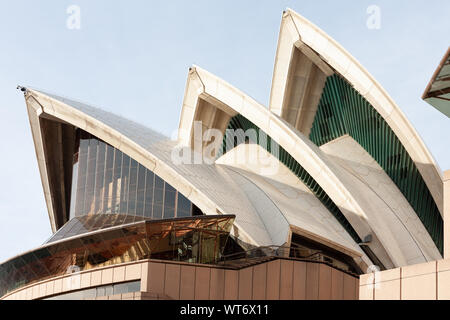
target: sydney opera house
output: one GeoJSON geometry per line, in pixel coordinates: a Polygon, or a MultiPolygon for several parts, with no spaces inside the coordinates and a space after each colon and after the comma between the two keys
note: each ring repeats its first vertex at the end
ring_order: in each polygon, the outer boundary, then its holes
{"type": "Polygon", "coordinates": [[[196,66],[189,69],[176,141],[139,124],[92,106],[41,91],[23,87],[43,189],[53,234],[43,245],[0,264],[0,297],[5,300],[88,299],[132,300],[168,299],[227,300],[423,298],[432,291],[435,299],[450,294],[439,274],[450,269],[450,263],[444,261],[444,174],[407,118],[378,82],[341,46],[315,25],[291,10],[283,13],[276,55],[269,106],[262,105],[228,83],[196,66]]]}

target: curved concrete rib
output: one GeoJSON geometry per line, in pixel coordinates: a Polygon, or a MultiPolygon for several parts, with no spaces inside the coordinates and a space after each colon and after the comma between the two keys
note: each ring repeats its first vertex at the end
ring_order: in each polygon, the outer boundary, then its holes
{"type": "Polygon", "coordinates": [[[385,232],[389,232],[402,242],[400,242],[401,251],[404,255],[407,263],[409,265],[442,259],[442,257],[428,232],[409,203],[395,184],[374,159],[350,136],[346,135],[321,146],[320,149],[328,155],[332,160],[346,171],[358,181],[354,182],[362,186],[360,188],[364,194],[370,205],[376,206],[377,210],[372,210],[377,215],[371,218],[374,220],[379,220],[378,224],[385,232]]]}
{"type": "Polygon", "coordinates": [[[365,254],[339,222],[317,198],[303,182],[273,155],[257,144],[240,144],[219,158],[215,163],[231,167],[237,173],[247,179],[258,188],[260,192],[254,191],[249,197],[261,211],[267,211],[264,217],[266,225],[269,225],[273,233],[280,234],[290,231],[305,235],[309,238],[342,252],[357,259],[365,254]],[[260,193],[264,193],[272,203],[262,200],[260,193]]]}
{"type": "MultiPolygon", "coordinates": [[[[319,184],[333,201],[337,205],[358,234],[363,239],[369,234],[374,237],[370,247],[387,268],[406,264],[406,260],[399,250],[397,240],[385,233],[377,234],[371,226],[371,222],[360,204],[365,204],[363,197],[353,186],[342,183],[346,180],[344,175],[320,149],[285,121],[251,98],[229,84],[197,66],[190,69],[187,88],[197,88],[186,91],[179,128],[179,143],[193,148],[192,136],[194,128],[193,123],[198,117],[197,107],[201,104],[203,99],[207,99],[209,108],[220,110],[225,118],[229,119],[234,115],[238,113],[250,120],[267,134],[290,154],[319,184]],[[232,112],[227,113],[231,108],[232,112]],[[186,102],[196,102],[192,104],[186,102]],[[190,83],[192,81],[197,84],[190,83]]],[[[216,119],[205,126],[205,127],[219,129],[210,124],[221,122],[216,119]]],[[[209,114],[213,114],[216,110],[210,110],[209,114]]]]}
{"type": "MultiPolygon", "coordinates": [[[[329,75],[329,69],[334,70],[345,78],[382,116],[398,137],[416,165],[432,195],[442,216],[443,208],[442,179],[443,175],[441,170],[419,135],[401,110],[387,93],[362,65],[341,46],[323,31],[306,19],[288,8],[283,14],[274,69],[270,102],[270,110],[279,116],[283,116],[286,108],[289,89],[288,85],[292,62],[297,48],[311,60],[325,74],[329,75]],[[328,69],[322,65],[328,65],[328,69]]],[[[307,122],[304,132],[306,135],[318,105],[309,107],[302,113],[298,112],[300,118],[297,123],[303,120],[307,122]]]]}
{"type": "Polygon", "coordinates": [[[38,163],[39,170],[44,193],[44,196],[49,216],[50,223],[52,231],[55,233],[58,229],[56,220],[55,211],[53,207],[52,194],[51,194],[47,168],[44,153],[45,153],[42,133],[40,128],[40,124],[39,117],[43,113],[43,109],[36,99],[30,96],[31,97],[26,97],[27,106],[27,110],[34,143],[35,147],[35,151],[38,163]]]}

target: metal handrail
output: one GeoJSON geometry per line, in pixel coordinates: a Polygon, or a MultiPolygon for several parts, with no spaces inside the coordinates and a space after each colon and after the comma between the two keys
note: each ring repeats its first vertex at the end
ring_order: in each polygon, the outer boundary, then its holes
{"type": "MultiPolygon", "coordinates": [[[[290,257],[293,252],[300,252],[300,248],[284,246],[277,246],[274,245],[270,246],[263,246],[254,248],[244,251],[222,256],[220,261],[231,261],[241,259],[246,259],[260,257],[278,257],[276,256],[290,257]]],[[[321,251],[317,251],[312,254],[308,256],[304,256],[300,254],[293,256],[304,259],[311,259],[317,255],[327,256],[321,251]]]]}
{"type": "Polygon", "coordinates": [[[300,253],[301,249],[300,248],[284,246],[277,246],[273,245],[271,246],[263,246],[227,255],[222,255],[218,263],[223,265],[250,264],[254,264],[262,261],[262,258],[270,259],[271,258],[280,257],[297,260],[317,262],[319,261],[327,264],[344,272],[354,274],[354,273],[348,270],[344,270],[338,266],[322,259],[324,257],[325,257],[333,261],[337,259],[331,257],[319,250],[309,255],[305,256],[300,253]],[[292,254],[296,252],[299,254],[292,254]]]}

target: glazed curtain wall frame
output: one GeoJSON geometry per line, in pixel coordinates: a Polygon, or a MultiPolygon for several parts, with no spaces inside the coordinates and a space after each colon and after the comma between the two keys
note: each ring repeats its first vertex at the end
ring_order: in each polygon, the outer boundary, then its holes
{"type": "Polygon", "coordinates": [[[426,228],[441,254],[443,250],[443,221],[438,208],[417,167],[396,135],[383,118],[367,100],[363,97],[344,79],[336,74],[328,77],[323,92],[313,124],[310,135],[310,140],[320,146],[347,134],[357,141],[379,164],[400,190],[412,207],[426,228]]]}
{"type": "Polygon", "coordinates": [[[0,297],[15,290],[30,284],[78,271],[88,270],[146,259],[172,260],[206,264],[216,263],[220,259],[234,221],[235,215],[223,215],[219,216],[204,216],[155,221],[149,220],[95,232],[61,241],[50,243],[39,248],[14,258],[0,265],[0,297]]]}
{"type": "Polygon", "coordinates": [[[59,241],[65,239],[100,230],[134,223],[144,221],[149,219],[143,217],[127,215],[109,214],[97,214],[95,215],[87,215],[73,218],[48,239],[45,243],[46,244],[59,241]]]}
{"type": "Polygon", "coordinates": [[[151,171],[124,153],[92,135],[77,128],[77,135],[73,163],[72,191],[70,213],[70,219],[86,215],[103,214],[126,215],[157,219],[165,219],[177,217],[187,217],[199,212],[191,202],[173,187],[151,171]]]}

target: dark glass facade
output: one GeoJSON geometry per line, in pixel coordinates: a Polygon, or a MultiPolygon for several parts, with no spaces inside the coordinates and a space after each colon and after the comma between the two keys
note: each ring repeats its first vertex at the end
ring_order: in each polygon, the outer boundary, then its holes
{"type": "Polygon", "coordinates": [[[88,289],[76,291],[51,297],[43,300],[79,300],[92,299],[114,295],[129,293],[134,292],[139,292],[141,287],[140,281],[133,281],[131,282],[127,282],[96,287],[88,289]]]}
{"type": "Polygon", "coordinates": [[[167,219],[177,217],[187,217],[198,211],[189,200],[158,176],[119,150],[83,131],[78,129],[73,160],[73,170],[70,218],[96,214],[107,214],[126,215],[157,219],[167,219]]]}
{"type": "MultiPolygon", "coordinates": [[[[219,258],[224,247],[235,216],[205,216],[202,211],[164,180],[116,148],[77,128],[73,158],[72,184],[70,204],[70,219],[40,248],[12,259],[0,265],[0,296],[26,285],[50,278],[67,274],[69,269],[75,266],[81,271],[101,267],[146,259],[174,260],[195,263],[215,263],[219,258]]],[[[94,291],[74,293],[75,297],[84,294],[92,295],[94,291]]]]}

